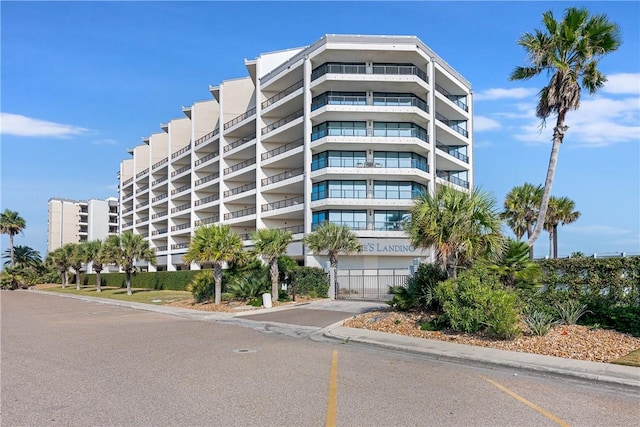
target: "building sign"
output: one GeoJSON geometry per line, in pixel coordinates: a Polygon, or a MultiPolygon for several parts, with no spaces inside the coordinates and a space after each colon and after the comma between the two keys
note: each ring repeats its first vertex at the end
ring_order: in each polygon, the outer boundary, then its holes
{"type": "Polygon", "coordinates": [[[363,255],[403,255],[407,256],[420,255],[428,255],[428,251],[418,250],[411,246],[407,239],[381,239],[361,238],[360,241],[364,250],[362,250],[363,255]]]}

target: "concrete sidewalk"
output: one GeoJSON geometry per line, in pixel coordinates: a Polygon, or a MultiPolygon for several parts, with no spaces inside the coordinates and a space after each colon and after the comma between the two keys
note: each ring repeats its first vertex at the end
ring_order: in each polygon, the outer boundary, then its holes
{"type": "Polygon", "coordinates": [[[611,384],[628,386],[640,388],[640,368],[605,363],[568,359],[557,357],[525,353],[418,338],[342,326],[343,321],[357,314],[389,306],[383,303],[360,301],[339,301],[323,300],[287,306],[253,310],[248,312],[232,313],[208,312],[197,310],[139,303],[34,290],[29,291],[90,301],[105,304],[172,315],[196,320],[209,321],[247,327],[266,332],[273,332],[296,337],[307,337],[315,341],[324,341],[329,340],[343,344],[359,344],[398,351],[425,355],[433,358],[462,363],[472,363],[484,365],[509,367],[517,370],[553,374],[611,384]],[[313,321],[302,321],[301,310],[315,310],[309,316],[313,321]],[[332,323],[337,318],[341,320],[325,327],[328,318],[332,323]]]}

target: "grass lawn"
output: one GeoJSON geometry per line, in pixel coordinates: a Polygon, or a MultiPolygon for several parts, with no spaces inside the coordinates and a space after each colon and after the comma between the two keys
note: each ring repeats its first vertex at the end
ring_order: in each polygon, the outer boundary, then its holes
{"type": "Polygon", "coordinates": [[[79,290],[77,290],[74,284],[63,289],[59,287],[46,288],[41,290],[70,294],[95,297],[120,300],[150,304],[161,305],[168,303],[192,298],[191,292],[181,291],[144,289],[132,289],[133,294],[131,296],[127,295],[127,288],[102,287],[102,292],[96,292],[95,286],[84,286],[79,290]]]}
{"type": "Polygon", "coordinates": [[[613,363],[623,365],[638,367],[640,367],[640,349],[638,349],[619,359],[612,362],[613,363]]]}

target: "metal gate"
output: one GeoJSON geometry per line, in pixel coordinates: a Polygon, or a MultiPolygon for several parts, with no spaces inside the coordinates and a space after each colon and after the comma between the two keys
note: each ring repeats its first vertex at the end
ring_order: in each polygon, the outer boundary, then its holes
{"type": "Polygon", "coordinates": [[[386,301],[391,300],[392,296],[389,292],[389,286],[405,286],[409,275],[409,270],[405,269],[362,269],[360,270],[338,270],[337,277],[338,287],[337,285],[336,299],[343,299],[378,300],[386,301]]]}

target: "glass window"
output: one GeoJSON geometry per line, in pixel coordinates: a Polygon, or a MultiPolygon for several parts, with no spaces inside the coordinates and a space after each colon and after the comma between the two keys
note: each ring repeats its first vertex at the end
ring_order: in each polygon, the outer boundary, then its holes
{"type": "Polygon", "coordinates": [[[377,230],[381,230],[394,231],[403,229],[402,222],[408,218],[409,214],[407,211],[402,211],[395,210],[391,211],[374,211],[374,228],[377,230]]]}

